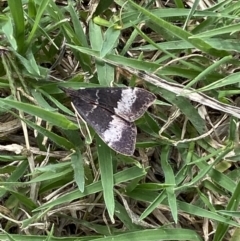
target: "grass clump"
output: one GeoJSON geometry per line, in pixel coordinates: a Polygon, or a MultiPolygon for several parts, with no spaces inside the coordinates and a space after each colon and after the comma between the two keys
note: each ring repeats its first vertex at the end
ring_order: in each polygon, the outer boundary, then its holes
{"type": "Polygon", "coordinates": [[[240,2],[228,0],[207,5],[204,1],[195,1],[193,5],[187,1],[168,1],[166,5],[160,1],[101,1],[87,5],[80,1],[54,2],[50,0],[36,1],[9,0],[1,3],[0,120],[1,204],[0,208],[1,222],[0,240],[133,240],[238,240],[239,170],[239,139],[238,120],[240,116],[239,99],[239,43],[238,39],[240,2]],[[66,88],[125,86],[146,88],[159,98],[144,116],[136,121],[138,132],[135,154],[130,157],[115,153],[83,122],[78,123],[69,100],[59,86],[66,88]]]}

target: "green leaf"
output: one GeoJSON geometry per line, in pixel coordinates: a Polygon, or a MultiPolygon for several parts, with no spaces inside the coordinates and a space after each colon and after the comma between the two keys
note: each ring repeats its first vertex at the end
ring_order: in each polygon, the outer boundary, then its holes
{"type": "Polygon", "coordinates": [[[196,39],[191,39],[190,37],[192,36],[189,32],[185,31],[181,28],[174,25],[170,23],[155,15],[146,9],[137,4],[130,0],[129,1],[130,5],[134,6],[138,11],[145,15],[152,21],[159,26],[163,28],[171,34],[176,37],[184,40],[187,42],[191,43],[192,45],[201,50],[204,52],[213,54],[217,56],[223,56],[221,55],[226,54],[228,53],[223,53],[214,48],[201,39],[200,38],[196,39]]]}
{"type": "MultiPolygon", "coordinates": [[[[23,4],[21,0],[9,0],[8,2],[11,13],[11,16],[13,20],[14,26],[14,31],[15,31],[14,35],[12,39],[15,39],[17,43],[19,53],[20,52],[21,52],[24,46],[25,36],[25,22],[24,17],[23,4]]],[[[14,49],[16,50],[15,47],[14,49]]]]}
{"type": "Polygon", "coordinates": [[[98,5],[94,14],[96,15],[100,15],[101,14],[111,6],[112,3],[113,5],[114,1],[115,0],[100,0],[98,3],[98,5]]]}
{"type": "Polygon", "coordinates": [[[33,40],[33,38],[40,24],[41,19],[43,14],[47,7],[50,3],[50,0],[42,0],[40,3],[40,5],[38,9],[37,10],[37,14],[35,19],[34,24],[30,33],[29,34],[27,39],[26,40],[26,45],[24,46],[28,47],[31,43],[33,40]]]}
{"type": "Polygon", "coordinates": [[[178,223],[178,212],[176,196],[175,192],[175,188],[176,182],[173,170],[172,169],[170,163],[169,165],[169,160],[170,146],[166,146],[162,148],[161,155],[161,165],[164,173],[165,179],[165,183],[168,184],[174,185],[174,186],[166,188],[166,192],[168,199],[170,209],[175,223],[178,223]]]}
{"type": "MultiPolygon", "coordinates": [[[[114,79],[115,74],[114,67],[108,64],[101,60],[101,59],[98,58],[95,60],[96,64],[97,72],[98,76],[98,80],[101,86],[111,86],[114,79]]],[[[92,48],[92,49],[100,51],[106,44],[104,42],[101,29],[97,24],[94,24],[91,20],[90,23],[90,40],[92,48]],[[96,42],[96,37],[99,40],[97,41],[96,42]]],[[[112,50],[113,46],[111,46],[110,49],[106,50],[106,51],[110,52],[108,51],[112,50]]]]}
{"type": "Polygon", "coordinates": [[[113,175],[113,169],[112,160],[111,149],[102,141],[100,137],[97,137],[97,143],[98,157],[99,165],[101,173],[101,181],[103,189],[103,194],[105,203],[110,217],[113,223],[114,223],[114,218],[113,218],[115,207],[114,194],[113,190],[114,186],[113,175]]]}
{"type": "Polygon", "coordinates": [[[50,122],[52,124],[64,129],[70,129],[75,130],[73,129],[78,129],[78,126],[70,121],[64,116],[58,113],[51,112],[47,110],[42,109],[42,108],[25,103],[21,103],[13,100],[9,100],[5,99],[4,100],[0,100],[2,103],[7,105],[13,108],[16,108],[21,110],[25,112],[34,116],[37,116],[41,118],[46,121],[50,122]]]}
{"type": "Polygon", "coordinates": [[[118,42],[121,31],[119,30],[114,29],[114,27],[109,27],[105,33],[104,35],[104,39],[102,47],[100,53],[100,58],[104,58],[108,53],[112,52],[112,50],[116,47],[116,43],[118,42]]]}
{"type": "Polygon", "coordinates": [[[11,174],[5,183],[4,185],[3,181],[1,184],[2,188],[0,188],[0,197],[4,197],[2,196],[6,195],[8,187],[10,187],[14,188],[15,184],[14,186],[12,183],[17,181],[21,178],[22,178],[26,171],[28,167],[28,163],[27,160],[24,160],[11,174]]]}
{"type": "Polygon", "coordinates": [[[83,158],[79,149],[77,149],[75,153],[71,155],[71,160],[74,172],[74,178],[77,184],[80,191],[83,192],[84,192],[85,179],[84,168],[84,162],[83,158]]]}
{"type": "MultiPolygon", "coordinates": [[[[55,200],[45,204],[35,210],[36,211],[37,211],[58,205],[78,199],[86,196],[92,194],[99,192],[103,190],[101,181],[98,181],[86,186],[84,192],[82,193],[78,190],[76,190],[62,196],[55,200]]],[[[124,182],[135,179],[136,178],[145,176],[146,174],[145,170],[137,167],[133,167],[127,169],[123,171],[117,172],[119,173],[114,174],[114,184],[118,184],[124,182]]]]}

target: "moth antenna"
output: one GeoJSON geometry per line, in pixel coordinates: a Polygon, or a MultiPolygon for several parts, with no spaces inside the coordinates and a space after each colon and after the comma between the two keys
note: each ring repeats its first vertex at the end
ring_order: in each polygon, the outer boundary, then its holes
{"type": "Polygon", "coordinates": [[[69,95],[73,94],[74,90],[73,90],[60,86],[57,87],[62,90],[64,92],[69,95]]]}

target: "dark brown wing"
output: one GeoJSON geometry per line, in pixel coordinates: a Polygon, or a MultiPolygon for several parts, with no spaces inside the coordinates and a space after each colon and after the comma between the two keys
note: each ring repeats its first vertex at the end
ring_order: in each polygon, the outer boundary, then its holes
{"type": "Polygon", "coordinates": [[[85,88],[77,90],[69,90],[65,91],[73,98],[80,98],[87,102],[98,105],[105,109],[108,109],[110,112],[115,114],[130,122],[132,122],[136,120],[142,116],[151,104],[155,101],[156,97],[150,92],[140,88],[132,88],[128,87],[124,88],[118,87],[112,87],[114,88],[108,87],[110,88],[85,88]]]}

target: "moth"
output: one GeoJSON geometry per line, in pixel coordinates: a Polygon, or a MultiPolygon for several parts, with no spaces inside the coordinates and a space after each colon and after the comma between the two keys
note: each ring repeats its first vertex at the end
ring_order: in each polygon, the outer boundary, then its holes
{"type": "Polygon", "coordinates": [[[155,100],[156,96],[148,91],[140,88],[122,87],[82,88],[78,90],[68,89],[60,87],[63,91],[67,93],[79,114],[96,132],[107,145],[118,153],[129,156],[133,155],[135,148],[137,130],[134,121],[140,118],[155,100]]]}

